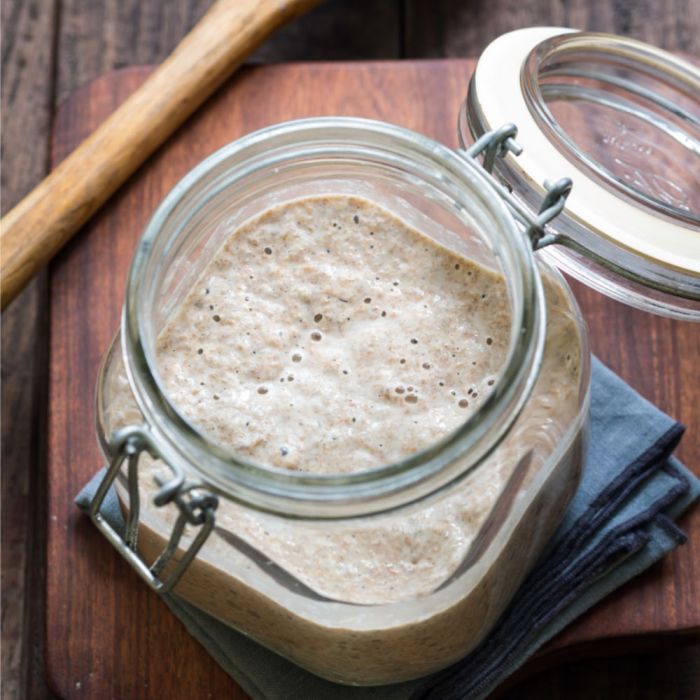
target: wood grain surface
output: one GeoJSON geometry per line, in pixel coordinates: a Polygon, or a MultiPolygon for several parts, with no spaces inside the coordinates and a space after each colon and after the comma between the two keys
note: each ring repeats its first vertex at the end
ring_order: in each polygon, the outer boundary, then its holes
{"type": "MultiPolygon", "coordinates": [[[[463,61],[352,64],[304,64],[248,69],[224,88],[140,170],[52,265],[48,471],[47,639],[68,641],[47,645],[47,665],[50,682],[62,697],[127,698],[174,697],[244,697],[235,685],[197,645],[153,593],[149,591],[74,507],[72,498],[101,461],[94,435],[92,400],[98,364],[118,324],[125,277],[135,242],[160,199],[187,170],[215,149],[246,132],[283,119],[337,113],[379,118],[421,131],[445,143],[456,146],[455,115],[466,90],[472,62],[463,61]]],[[[700,382],[694,368],[700,365],[700,327],[633,311],[575,284],[576,293],[590,327],[593,350],[643,394],[689,426],[700,426],[700,382]]],[[[591,645],[632,636],[694,631],[700,628],[700,536],[604,601],[551,643],[534,667],[561,656],[564,650],[591,650],[591,645]]],[[[148,75],[145,67],[106,75],[72,96],[59,111],[54,128],[54,160],[58,161],[148,75]]],[[[699,469],[700,430],[689,430],[678,453],[692,468],[699,469]]],[[[683,519],[681,526],[700,533],[700,511],[683,519]]]]}
{"type": "Polygon", "coordinates": [[[665,48],[700,56],[700,2],[693,0],[534,0],[516,3],[512,0],[470,0],[466,2],[455,2],[451,0],[406,0],[404,12],[404,49],[406,57],[431,57],[478,56],[488,43],[504,32],[528,26],[561,26],[596,32],[608,32],[630,36],[665,48]]]}
{"type": "MultiPolygon", "coordinates": [[[[209,7],[210,0],[5,0],[0,4],[2,40],[2,212],[6,212],[47,173],[50,113],[69,93],[104,71],[133,64],[160,62],[209,7]]],[[[428,57],[475,55],[495,36],[509,29],[536,24],[560,24],[633,36],[663,47],[700,57],[700,2],[689,0],[534,0],[523,3],[495,0],[331,0],[275,34],[253,57],[259,61],[428,57]]],[[[2,635],[1,654],[2,698],[49,698],[43,679],[43,573],[46,530],[44,435],[47,371],[47,289],[43,272],[2,315],[2,565],[2,635]]],[[[593,666],[580,665],[546,672],[519,690],[519,698],[649,697],[697,698],[700,694],[700,653],[699,649],[653,656],[639,655],[625,660],[607,659],[593,666]],[[670,692],[670,678],[682,678],[670,692]]]]}
{"type": "MultiPolygon", "coordinates": [[[[2,316],[2,426],[1,430],[2,470],[0,481],[2,490],[0,536],[2,596],[1,691],[3,698],[33,697],[43,693],[43,677],[33,671],[43,663],[43,635],[31,631],[43,629],[45,517],[44,450],[48,335],[46,273],[42,271],[2,316]]],[[[21,2],[1,4],[2,46],[2,77],[1,200],[3,212],[8,210],[49,170],[49,133],[53,108],[53,40],[55,21],[54,2],[43,2],[41,10],[32,2],[21,2]]]]}

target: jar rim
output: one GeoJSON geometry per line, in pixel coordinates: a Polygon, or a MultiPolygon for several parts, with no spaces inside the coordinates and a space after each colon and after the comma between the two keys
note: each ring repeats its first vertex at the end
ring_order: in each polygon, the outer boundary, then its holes
{"type": "Polygon", "coordinates": [[[252,507],[293,517],[327,519],[358,517],[405,506],[449,486],[479,466],[501,440],[520,413],[538,376],[543,351],[546,325],[544,293],[527,237],[519,230],[509,210],[472,159],[421,134],[384,122],[348,117],[325,117],[285,122],[256,131],[223,147],[196,166],[171,190],[148,223],[136,251],[128,277],[122,320],[122,353],[129,382],[143,416],[156,437],[161,459],[182,465],[208,485],[252,507]],[[515,280],[510,280],[521,293],[513,306],[510,343],[507,356],[493,390],[477,411],[455,430],[437,442],[396,462],[352,474],[311,474],[255,463],[216,443],[183,416],[169,398],[159,377],[154,349],[146,341],[148,308],[152,298],[148,285],[154,283],[147,274],[158,250],[157,239],[174,234],[166,225],[205,179],[228,164],[227,174],[234,178],[245,178],[249,167],[285,153],[301,154],[329,144],[344,144],[349,153],[361,147],[417,162],[424,168],[433,168],[458,207],[480,206],[501,226],[501,241],[514,264],[515,280]]]}
{"type": "MultiPolygon", "coordinates": [[[[688,96],[700,94],[700,70],[681,58],[637,40],[611,34],[588,32],[565,32],[545,39],[532,48],[523,64],[521,79],[524,98],[534,118],[551,143],[558,147],[571,161],[604,186],[617,192],[620,197],[637,203],[663,221],[680,222],[697,227],[700,223],[700,212],[681,208],[677,202],[666,201],[643,187],[636,181],[621,178],[580,147],[551,112],[542,82],[544,77],[557,79],[554,92],[558,99],[579,100],[610,107],[621,113],[630,106],[615,95],[615,91],[626,91],[658,109],[662,115],[672,114],[697,133],[700,122],[700,118],[651,87],[636,84],[636,77],[650,78],[666,88],[681,92],[688,96]],[[586,61],[609,62],[611,68],[628,71],[632,76],[623,78],[586,68],[586,61]],[[607,87],[608,91],[585,89],[578,82],[586,80],[597,80],[607,87]]],[[[680,150],[686,148],[697,153],[697,141],[688,134],[674,132],[672,125],[640,109],[637,114],[660,133],[672,133],[680,150]]],[[[649,155],[650,168],[654,159],[649,155]]]]}

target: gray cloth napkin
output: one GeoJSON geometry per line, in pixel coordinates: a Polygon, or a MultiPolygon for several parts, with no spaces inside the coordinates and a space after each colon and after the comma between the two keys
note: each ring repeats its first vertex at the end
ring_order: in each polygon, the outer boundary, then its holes
{"type": "MultiPolygon", "coordinates": [[[[486,640],[466,658],[442,672],[416,681],[380,687],[347,687],[324,680],[286,660],[171,594],[162,596],[171,610],[212,656],[255,700],[455,700],[483,698],[548,640],[603,597],[645,569],[686,540],[673,521],[700,496],[700,481],[671,455],[681,436],[684,428],[648,402],[594,358],[592,379],[591,440],[580,486],[552,542],[486,640]]],[[[103,514],[117,530],[125,526],[114,490],[103,503],[103,514]]],[[[75,499],[79,507],[87,510],[104,470],[99,471],[75,499]]]]}

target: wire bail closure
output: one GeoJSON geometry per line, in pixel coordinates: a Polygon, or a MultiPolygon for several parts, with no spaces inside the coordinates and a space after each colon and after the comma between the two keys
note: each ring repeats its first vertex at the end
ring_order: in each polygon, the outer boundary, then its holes
{"type": "Polygon", "coordinates": [[[515,140],[518,130],[515,124],[510,123],[485,133],[468,148],[458,151],[465,157],[471,158],[484,173],[491,185],[498,193],[515,216],[526,228],[525,232],[532,242],[533,250],[537,250],[559,241],[558,233],[547,231],[547,225],[560,214],[564,207],[568,196],[573,186],[572,180],[566,176],[553,183],[545,181],[544,186],[546,193],[536,215],[514,197],[509,189],[497,181],[493,175],[493,168],[497,157],[502,158],[511,153],[516,157],[523,152],[522,146],[515,140]],[[478,156],[483,156],[483,163],[477,160],[478,156]]]}
{"type": "Polygon", "coordinates": [[[115,432],[110,439],[110,451],[114,455],[90,505],[88,513],[92,521],[146,583],[159,594],[167,593],[174,588],[213,530],[218,499],[216,495],[202,490],[202,483],[186,479],[182,470],[164,461],[173,474],[168,479],[156,475],[156,480],[160,488],[152,500],[158,508],[172,502],[178,507],[179,514],[168,542],[162,552],[149,567],[139,555],[137,550],[140,509],[140,498],[138,484],[138,464],[141,453],[145,450],[156,460],[159,456],[148,426],[130,426],[115,432]],[[129,498],[129,513],[123,535],[117,532],[99,512],[109,490],[126,461],[129,498]],[[175,561],[175,555],[187,524],[200,528],[185,553],[175,564],[167,578],[163,581],[160,576],[171,561],[175,561]]]}

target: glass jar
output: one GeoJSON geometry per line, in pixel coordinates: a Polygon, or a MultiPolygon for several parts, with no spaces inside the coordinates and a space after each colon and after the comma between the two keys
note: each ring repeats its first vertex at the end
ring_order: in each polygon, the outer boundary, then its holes
{"type": "MultiPolygon", "coordinates": [[[[460,117],[461,138],[467,144],[469,127],[477,142],[457,152],[414,132],[387,124],[354,118],[323,118],[280,124],[242,138],[206,159],[173,189],[149,223],[136,252],[129,275],[121,329],[102,365],[97,394],[98,435],[110,468],[91,506],[91,518],[150,586],[160,592],[170,591],[318,675],[343,683],[384,684],[418,677],[453,664],[483,640],[548,542],[578,484],[584,455],[590,384],[590,358],[585,325],[567,283],[545,257],[545,244],[570,240],[552,219],[562,211],[571,182],[541,185],[511,165],[520,149],[512,125],[492,130],[474,81],[460,117]],[[218,444],[182,414],[165,391],[156,350],[157,337],[225,240],[240,224],[275,205],[302,197],[339,194],[361,197],[378,204],[441,245],[501,275],[508,313],[502,324],[507,346],[499,372],[485,389],[486,397],[458,429],[425,449],[399,461],[357,473],[312,474],[254,463],[218,444]],[[98,509],[110,484],[114,483],[127,519],[125,534],[114,532],[98,509]],[[523,180],[529,189],[513,192],[490,176],[492,167],[502,180],[523,180]]],[[[649,307],[684,314],[692,313],[694,283],[687,269],[677,278],[686,286],[671,304],[649,307]]],[[[533,71],[529,48],[517,75],[533,71]]]]}
{"type": "MultiPolygon", "coordinates": [[[[319,675],[344,683],[379,684],[420,676],[448,665],[468,652],[489,630],[548,541],[576,487],[580,471],[588,404],[589,362],[585,328],[573,298],[558,273],[534,257],[528,241],[476,163],[420,135],[390,125],[355,119],[318,119],[278,125],[245,137],[208,158],[172,191],[149,224],[135,256],[129,278],[121,336],[107,356],[98,386],[98,430],[106,455],[115,456],[108,437],[128,426],[147,426],[127,433],[144,441],[155,460],[142,454],[139,465],[138,551],[150,563],[162,551],[180,513],[175,504],[158,508],[152,502],[167,465],[218,497],[214,528],[174,590],[182,597],[319,675]],[[508,354],[488,398],[458,430],[433,446],[400,462],[360,473],[322,476],[253,464],[217,445],[182,416],[162,388],[155,345],[159,332],[224,240],[242,222],[274,204],[303,196],[333,193],[360,195],[386,208],[443,244],[503,274],[508,294],[508,354]],[[447,562],[432,573],[428,564],[438,558],[447,562]],[[479,526],[468,528],[456,525],[470,520],[479,526]]],[[[128,469],[116,481],[121,501],[130,507],[128,469]]],[[[181,542],[185,548],[197,530],[191,526],[181,542]]]]}

